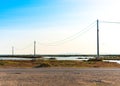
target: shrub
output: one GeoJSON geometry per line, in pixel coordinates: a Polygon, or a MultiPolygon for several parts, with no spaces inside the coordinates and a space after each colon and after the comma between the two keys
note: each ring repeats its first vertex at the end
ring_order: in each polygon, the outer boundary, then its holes
{"type": "Polygon", "coordinates": [[[93,58],[88,60],[89,61],[102,61],[102,59],[101,58],[97,59],[96,58],[93,58]]]}
{"type": "Polygon", "coordinates": [[[49,58],[49,60],[56,60],[56,58],[49,58]]]}
{"type": "Polygon", "coordinates": [[[0,62],[0,65],[4,65],[5,63],[4,62],[0,62]]]}
{"type": "Polygon", "coordinates": [[[42,63],[37,66],[36,67],[36,68],[43,67],[51,67],[51,64],[47,63],[42,63]]]}

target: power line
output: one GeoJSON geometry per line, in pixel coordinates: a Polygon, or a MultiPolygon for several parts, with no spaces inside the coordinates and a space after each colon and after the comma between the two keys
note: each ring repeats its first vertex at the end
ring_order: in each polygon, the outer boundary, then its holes
{"type": "Polygon", "coordinates": [[[33,43],[31,43],[22,48],[16,48],[17,51],[19,51],[27,49],[31,47],[32,47],[33,43]]]}
{"type": "Polygon", "coordinates": [[[100,23],[111,23],[120,24],[120,22],[116,22],[106,21],[100,21],[100,23]]]}
{"type": "Polygon", "coordinates": [[[53,42],[49,43],[38,43],[44,46],[55,46],[66,43],[67,42],[74,40],[82,35],[87,32],[96,25],[96,22],[91,23],[90,25],[78,32],[73,35],[58,41],[53,42]]]}
{"type": "MultiPolygon", "coordinates": [[[[120,24],[120,22],[116,22],[116,21],[100,21],[100,23],[108,23],[108,24],[120,24]]],[[[110,48],[109,47],[107,47],[107,50],[110,50],[110,48]],[[109,49],[108,48],[109,48],[109,49]]],[[[103,50],[106,50],[102,47],[103,50]]],[[[106,45],[106,46],[108,46],[106,45]]]]}
{"type": "MultiPolygon", "coordinates": [[[[89,31],[96,25],[96,21],[92,23],[85,28],[84,28],[78,32],[72,35],[61,40],[55,41],[56,42],[46,43],[42,43],[38,42],[38,44],[45,46],[55,46],[63,44],[67,42],[69,42],[76,39],[82,35],[89,31]]],[[[22,50],[20,51],[30,48],[28,47],[32,47],[33,44],[29,44],[31,45],[28,45],[25,47],[21,49],[16,49],[17,51],[20,50],[18,51],[22,50]]],[[[99,21],[99,23],[111,23],[120,24],[120,22],[116,22],[106,21],[99,21]]],[[[36,41],[34,41],[34,57],[36,54],[36,41]]],[[[12,47],[12,55],[14,55],[14,47],[12,47]]],[[[98,58],[99,56],[99,51],[97,51],[98,53],[98,58]]],[[[97,28],[98,26],[98,20],[97,22],[97,28]]],[[[99,34],[98,33],[98,35],[99,35],[99,34]]],[[[99,48],[99,47],[98,46],[98,48],[99,48]]]]}

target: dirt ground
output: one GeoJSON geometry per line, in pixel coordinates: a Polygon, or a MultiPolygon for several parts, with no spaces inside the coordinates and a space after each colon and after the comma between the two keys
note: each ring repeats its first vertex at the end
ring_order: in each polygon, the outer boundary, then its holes
{"type": "Polygon", "coordinates": [[[18,68],[20,69],[0,69],[0,86],[120,86],[120,69],[118,68],[85,68],[81,69],[77,68],[36,68],[22,69],[18,68]]]}

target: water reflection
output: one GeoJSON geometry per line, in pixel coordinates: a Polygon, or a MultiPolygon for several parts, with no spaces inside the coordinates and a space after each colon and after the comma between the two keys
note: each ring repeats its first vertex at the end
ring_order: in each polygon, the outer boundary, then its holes
{"type": "Polygon", "coordinates": [[[119,64],[120,64],[120,60],[102,60],[105,62],[115,62],[119,64]]]}
{"type": "Polygon", "coordinates": [[[6,57],[0,57],[0,60],[32,60],[34,58],[16,58],[12,57],[6,58],[8,57],[4,58],[6,57]]]}

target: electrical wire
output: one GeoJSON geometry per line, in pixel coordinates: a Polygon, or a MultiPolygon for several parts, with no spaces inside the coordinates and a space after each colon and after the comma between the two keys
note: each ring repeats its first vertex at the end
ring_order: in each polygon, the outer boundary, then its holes
{"type": "MultiPolygon", "coordinates": [[[[115,22],[117,21],[113,22],[115,21],[100,21],[100,23],[107,23],[116,24],[120,24],[120,22],[115,22]]],[[[108,50],[112,50],[106,45],[104,46],[106,46],[105,50],[102,46],[101,50],[102,48],[104,52],[101,53],[103,53],[107,51],[108,50]]]]}
{"type": "MultiPolygon", "coordinates": [[[[37,41],[37,44],[39,44],[43,46],[57,46],[71,41],[76,39],[87,32],[91,29],[97,24],[95,22],[97,21],[95,21],[89,25],[85,28],[84,28],[80,31],[72,35],[61,40],[55,41],[56,42],[46,43],[39,43],[41,42],[37,41]]],[[[20,51],[25,50],[29,48],[34,44],[32,43],[28,45],[23,48],[15,48],[16,51],[20,51]]]]}
{"type": "Polygon", "coordinates": [[[100,21],[100,23],[111,23],[120,24],[120,22],[116,22],[106,21],[100,21]]]}
{"type": "Polygon", "coordinates": [[[26,47],[20,48],[14,48],[18,51],[24,50],[30,48],[33,44],[32,42],[31,44],[24,46],[26,47]]]}
{"type": "Polygon", "coordinates": [[[63,44],[70,41],[74,40],[82,35],[87,32],[96,25],[95,20],[94,22],[90,24],[90,25],[78,32],[73,35],[58,41],[53,42],[49,43],[40,43],[40,42],[38,43],[44,46],[55,46],[63,44]]]}
{"type": "MultiPolygon", "coordinates": [[[[89,31],[96,25],[96,21],[95,21],[89,25],[85,28],[84,28],[78,32],[72,35],[61,40],[56,41],[54,42],[46,43],[42,43],[38,41],[37,40],[37,44],[40,44],[42,46],[56,46],[64,44],[68,42],[70,42],[76,39],[89,31]]],[[[30,48],[32,45],[33,47],[33,43],[32,43],[28,45],[23,48],[20,49],[16,48],[15,49],[15,50],[20,51],[30,48]]],[[[120,22],[116,22],[106,21],[100,21],[100,23],[111,23],[120,24],[120,22]]]]}

